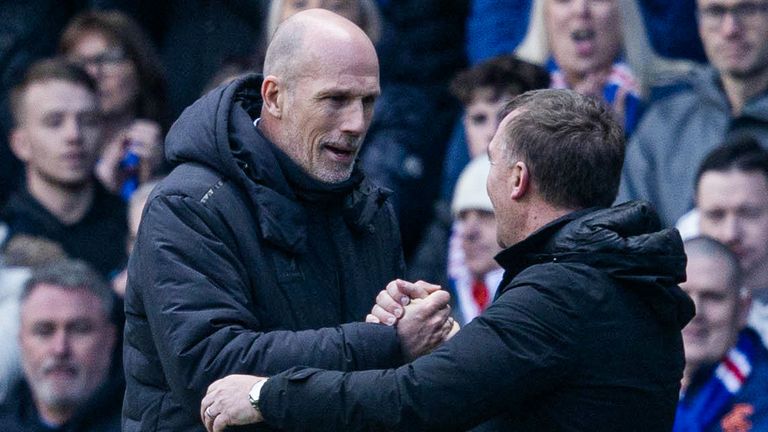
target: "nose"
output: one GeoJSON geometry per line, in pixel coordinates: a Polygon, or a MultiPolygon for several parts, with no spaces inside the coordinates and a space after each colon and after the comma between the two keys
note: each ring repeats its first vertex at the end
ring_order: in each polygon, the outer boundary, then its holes
{"type": "Polygon", "coordinates": [[[738,218],[732,215],[730,215],[725,218],[721,225],[719,232],[720,239],[719,240],[726,244],[731,245],[740,242],[740,232],[741,234],[740,224],[738,218]]]}
{"type": "Polygon", "coordinates": [[[590,11],[590,4],[591,0],[573,0],[573,10],[577,16],[585,16],[589,15],[590,11]]]}
{"type": "Polygon", "coordinates": [[[477,238],[480,221],[479,216],[473,211],[469,211],[464,217],[462,221],[463,229],[463,236],[465,240],[473,240],[477,238]]]}
{"type": "Polygon", "coordinates": [[[81,136],[81,126],[79,121],[73,116],[67,116],[62,126],[62,132],[66,138],[67,142],[77,142],[81,136]]]}
{"type": "Polygon", "coordinates": [[[730,11],[723,16],[723,20],[721,24],[721,31],[726,35],[732,36],[740,33],[742,27],[739,19],[736,15],[734,11],[730,11]]]}
{"type": "Polygon", "coordinates": [[[50,346],[52,353],[58,357],[65,357],[69,354],[70,348],[70,338],[68,333],[64,330],[57,330],[51,339],[51,346],[50,346]]]}
{"type": "Polygon", "coordinates": [[[343,114],[342,123],[342,132],[357,136],[363,135],[366,131],[369,114],[366,112],[366,108],[361,100],[356,100],[351,102],[343,114]]]}

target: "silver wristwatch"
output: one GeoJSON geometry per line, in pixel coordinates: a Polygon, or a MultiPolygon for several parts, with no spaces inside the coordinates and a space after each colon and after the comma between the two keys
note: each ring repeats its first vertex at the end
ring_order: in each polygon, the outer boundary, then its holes
{"type": "Polygon", "coordinates": [[[260,412],[259,401],[261,390],[264,384],[266,383],[267,379],[264,379],[254,384],[248,395],[250,403],[254,409],[260,412]]]}

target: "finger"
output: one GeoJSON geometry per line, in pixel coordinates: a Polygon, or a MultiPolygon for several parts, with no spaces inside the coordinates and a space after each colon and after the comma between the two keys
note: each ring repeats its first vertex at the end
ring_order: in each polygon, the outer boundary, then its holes
{"type": "Polygon", "coordinates": [[[225,430],[225,429],[229,424],[229,418],[227,414],[226,413],[222,413],[217,416],[213,422],[213,431],[216,432],[220,432],[225,430]]]}
{"type": "Polygon", "coordinates": [[[386,311],[377,304],[373,306],[371,313],[373,315],[378,319],[380,323],[383,323],[389,326],[393,325],[397,322],[397,318],[393,315],[386,311]]]}
{"type": "Polygon", "coordinates": [[[407,295],[411,299],[421,299],[426,297],[429,295],[429,291],[422,285],[426,283],[419,284],[401,280],[397,280],[397,285],[401,292],[407,295]]]}
{"type": "Polygon", "coordinates": [[[378,324],[382,322],[375,316],[376,315],[371,314],[367,314],[365,320],[366,323],[376,323],[378,324]]]}
{"type": "Polygon", "coordinates": [[[206,428],[206,430],[210,432],[213,431],[215,417],[209,416],[208,414],[204,414],[204,424],[206,428]]]}
{"type": "Polygon", "coordinates": [[[441,289],[443,288],[439,285],[432,284],[422,280],[417,281],[413,284],[425,291],[429,294],[441,289]]]}
{"type": "Polygon", "coordinates": [[[425,311],[430,314],[436,313],[441,309],[445,309],[448,311],[443,313],[450,313],[449,303],[450,301],[450,295],[443,290],[438,290],[426,297],[425,302],[425,311]]]}
{"type": "Polygon", "coordinates": [[[388,291],[381,291],[376,298],[376,304],[386,311],[391,314],[397,318],[401,317],[403,313],[403,309],[401,305],[390,295],[388,291]]]}
{"type": "Polygon", "coordinates": [[[386,286],[385,290],[389,295],[393,301],[399,304],[404,306],[410,303],[410,298],[408,294],[404,285],[408,282],[397,279],[391,282],[386,286]]]}

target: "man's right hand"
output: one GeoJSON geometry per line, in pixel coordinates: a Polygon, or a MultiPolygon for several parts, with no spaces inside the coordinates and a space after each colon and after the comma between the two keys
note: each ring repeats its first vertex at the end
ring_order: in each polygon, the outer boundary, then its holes
{"type": "Polygon", "coordinates": [[[407,361],[413,360],[432,351],[450,336],[454,327],[454,321],[451,315],[451,309],[449,305],[450,295],[442,290],[438,290],[421,299],[414,299],[406,306],[403,314],[397,324],[397,332],[400,339],[403,353],[407,361]]]}

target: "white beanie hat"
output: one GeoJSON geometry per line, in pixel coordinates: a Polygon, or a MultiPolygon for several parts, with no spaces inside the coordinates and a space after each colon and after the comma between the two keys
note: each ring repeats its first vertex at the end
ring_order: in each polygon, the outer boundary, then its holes
{"type": "Polygon", "coordinates": [[[473,209],[489,211],[493,212],[493,208],[485,186],[490,169],[490,163],[487,155],[483,154],[473,159],[464,169],[459,177],[454,193],[451,210],[455,218],[461,211],[473,209]]]}

